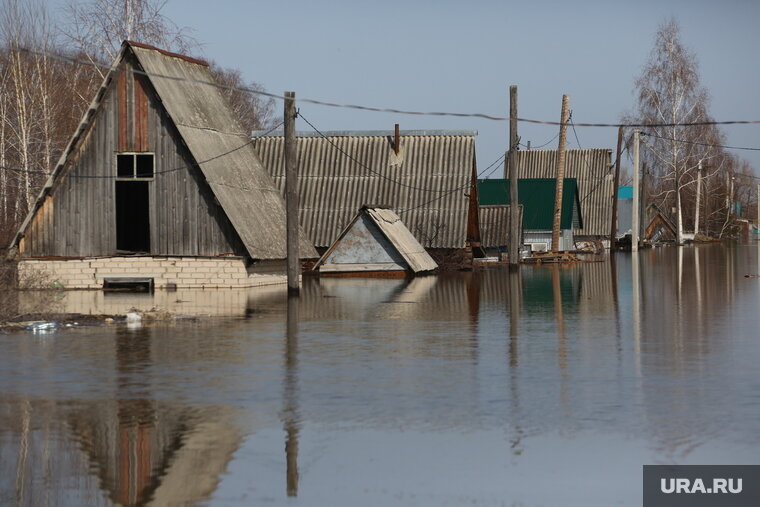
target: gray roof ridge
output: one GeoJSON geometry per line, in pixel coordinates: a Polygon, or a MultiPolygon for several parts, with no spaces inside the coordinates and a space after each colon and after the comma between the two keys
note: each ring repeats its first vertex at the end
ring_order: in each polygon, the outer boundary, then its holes
{"type": "MultiPolygon", "coordinates": [[[[326,137],[386,137],[395,135],[393,130],[339,130],[335,131],[323,131],[320,133],[312,131],[296,131],[296,137],[322,137],[322,133],[326,137]]],[[[474,137],[478,135],[478,130],[437,130],[424,129],[420,130],[400,130],[400,136],[441,136],[474,137]]],[[[285,134],[283,130],[268,131],[266,130],[256,130],[251,133],[252,137],[281,137],[285,134]]]]}

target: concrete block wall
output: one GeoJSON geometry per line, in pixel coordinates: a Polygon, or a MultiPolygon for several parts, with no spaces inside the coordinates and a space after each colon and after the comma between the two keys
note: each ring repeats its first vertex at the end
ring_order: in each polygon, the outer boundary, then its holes
{"type": "Polygon", "coordinates": [[[171,257],[105,257],[95,258],[55,260],[45,259],[25,259],[18,262],[20,288],[50,287],[52,283],[67,289],[102,289],[106,278],[153,278],[154,287],[160,289],[172,283],[178,288],[242,288],[286,283],[285,275],[272,275],[248,274],[244,259],[235,257],[213,258],[171,257]]]}

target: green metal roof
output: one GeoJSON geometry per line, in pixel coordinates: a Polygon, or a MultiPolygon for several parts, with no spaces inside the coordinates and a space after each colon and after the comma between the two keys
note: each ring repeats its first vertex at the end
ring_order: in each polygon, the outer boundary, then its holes
{"type": "MultiPolygon", "coordinates": [[[[556,180],[552,178],[527,178],[518,180],[519,203],[523,206],[523,230],[551,230],[553,226],[553,211],[556,187],[556,180]]],[[[486,179],[478,181],[478,196],[480,205],[510,205],[509,179],[486,179]]],[[[582,221],[577,183],[575,178],[564,178],[562,208],[560,229],[569,229],[573,227],[573,211],[582,229],[582,221]]]]}

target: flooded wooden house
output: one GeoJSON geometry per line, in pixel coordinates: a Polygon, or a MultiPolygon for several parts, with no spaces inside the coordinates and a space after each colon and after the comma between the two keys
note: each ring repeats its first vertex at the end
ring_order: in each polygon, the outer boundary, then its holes
{"type": "Polygon", "coordinates": [[[389,209],[379,206],[364,206],[314,266],[314,270],[324,274],[348,276],[407,276],[430,272],[439,267],[407,228],[396,213],[389,209]]]}
{"type": "MultiPolygon", "coordinates": [[[[301,226],[320,254],[329,248],[355,216],[358,209],[367,204],[381,204],[396,213],[421,245],[442,265],[469,264],[474,256],[482,256],[478,214],[476,180],[475,131],[427,131],[385,131],[357,131],[297,132],[301,226]]],[[[256,148],[264,166],[283,193],[285,184],[282,132],[258,134],[256,148]]]]}
{"type": "MultiPolygon", "coordinates": [[[[522,244],[527,245],[534,252],[551,250],[556,184],[556,178],[526,178],[518,180],[518,193],[522,215],[522,244]]],[[[564,178],[562,191],[562,207],[560,219],[560,238],[559,251],[576,250],[575,231],[583,231],[585,225],[577,182],[575,178],[564,178]]],[[[497,205],[509,205],[511,201],[509,179],[485,179],[478,182],[479,201],[482,207],[497,205]]]]}
{"type": "MultiPolygon", "coordinates": [[[[154,287],[238,287],[270,283],[274,277],[255,274],[260,271],[275,271],[286,255],[286,234],[284,200],[261,164],[248,133],[243,130],[214,80],[206,62],[132,42],[125,42],[83,119],[11,245],[20,261],[20,279],[52,278],[67,288],[96,288],[138,280],[154,287]]],[[[306,259],[319,257],[301,230],[301,253],[306,259]]]]}
{"type": "Polygon", "coordinates": [[[677,232],[676,221],[674,217],[666,212],[663,208],[655,204],[651,204],[647,207],[646,214],[647,224],[644,231],[642,240],[652,243],[671,242],[675,242],[677,237],[677,232]]]}
{"type": "MultiPolygon", "coordinates": [[[[566,151],[566,160],[565,177],[575,179],[581,192],[580,201],[581,213],[583,217],[583,229],[574,227],[572,232],[576,242],[601,242],[608,246],[612,220],[612,211],[615,185],[614,176],[614,165],[611,160],[612,150],[604,148],[598,149],[572,149],[566,151]]],[[[556,178],[556,150],[517,150],[514,154],[519,178],[556,178]]]]}

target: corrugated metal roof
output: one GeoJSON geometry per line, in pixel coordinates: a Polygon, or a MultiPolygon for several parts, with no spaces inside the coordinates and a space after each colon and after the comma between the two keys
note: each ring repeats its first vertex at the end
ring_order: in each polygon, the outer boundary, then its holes
{"type": "MultiPolygon", "coordinates": [[[[534,230],[549,230],[553,228],[556,179],[548,178],[528,178],[518,180],[518,189],[519,201],[523,208],[523,227],[525,231],[534,230]]],[[[563,183],[561,220],[560,229],[570,229],[574,224],[574,219],[577,218],[582,228],[585,219],[580,212],[578,187],[575,178],[565,178],[563,183]]],[[[478,181],[478,193],[481,206],[510,204],[509,179],[487,179],[478,181]]]]}
{"type": "MultiPolygon", "coordinates": [[[[141,66],[147,73],[163,104],[179,131],[196,162],[202,162],[199,166],[220,204],[238,233],[253,259],[281,259],[286,257],[286,226],[284,202],[274,183],[261,164],[253,145],[247,144],[249,137],[234,117],[230,108],[217,87],[201,84],[197,82],[215,82],[207,66],[141,46],[130,46],[141,66]]],[[[306,258],[319,256],[301,230],[300,256],[306,258]]]]}
{"type": "MultiPolygon", "coordinates": [[[[484,248],[504,247],[509,245],[509,234],[511,205],[481,205],[479,208],[479,218],[481,238],[481,243],[484,248]]],[[[522,213],[523,207],[519,206],[517,211],[521,214],[520,223],[522,223],[522,213]]]]}
{"type": "MultiPolygon", "coordinates": [[[[327,137],[304,137],[297,140],[301,223],[309,239],[318,247],[329,247],[363,205],[381,204],[395,211],[422,246],[429,248],[463,248],[466,244],[469,185],[475,165],[474,133],[448,132],[435,135],[409,135],[402,130],[398,156],[393,149],[393,131],[380,134],[375,132],[327,137]]],[[[255,144],[262,163],[283,193],[284,187],[283,138],[275,136],[260,137],[255,144]]]]}
{"type": "MultiPolygon", "coordinates": [[[[566,150],[566,160],[565,177],[576,179],[579,189],[583,226],[582,230],[574,229],[575,236],[584,236],[609,237],[612,217],[612,201],[614,193],[614,173],[612,169],[611,156],[612,150],[606,149],[566,150]]],[[[519,178],[555,178],[556,150],[517,150],[515,156],[519,178]]]]}

